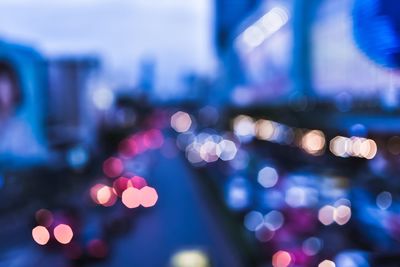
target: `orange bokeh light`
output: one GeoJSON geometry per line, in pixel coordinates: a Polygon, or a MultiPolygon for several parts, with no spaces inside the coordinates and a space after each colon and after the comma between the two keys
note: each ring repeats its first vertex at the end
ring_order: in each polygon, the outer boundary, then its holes
{"type": "Polygon", "coordinates": [[[141,203],[142,198],[141,194],[142,194],[140,190],[136,188],[132,187],[128,187],[122,194],[122,202],[126,207],[131,208],[138,208],[141,203]]]}
{"type": "Polygon", "coordinates": [[[39,244],[39,245],[43,245],[47,244],[50,238],[50,235],[47,229],[43,226],[38,226],[32,229],[32,236],[35,242],[39,244]]]}
{"type": "Polygon", "coordinates": [[[103,185],[105,186],[100,187],[96,194],[97,202],[98,203],[104,206],[108,207],[114,205],[116,201],[116,195],[115,195],[113,190],[111,187],[103,185]]]}
{"type": "Polygon", "coordinates": [[[272,261],[272,265],[275,267],[287,267],[291,264],[292,260],[292,258],[290,254],[288,252],[284,251],[277,251],[273,256],[272,261]]]}
{"type": "Polygon", "coordinates": [[[62,244],[67,244],[72,240],[73,236],[73,232],[70,226],[65,224],[58,224],[54,229],[54,233],[53,231],[56,240],[62,244]]]}
{"type": "Polygon", "coordinates": [[[92,186],[90,190],[90,195],[93,201],[97,204],[102,205],[108,207],[114,205],[117,199],[116,193],[115,193],[113,188],[105,185],[103,184],[97,184],[93,186],[92,186]]]}
{"type": "Polygon", "coordinates": [[[108,202],[111,197],[112,192],[108,186],[102,186],[97,192],[97,199],[99,203],[103,205],[104,204],[108,202]]]}
{"type": "Polygon", "coordinates": [[[158,195],[156,190],[153,188],[148,186],[144,186],[140,191],[141,191],[141,205],[144,207],[151,207],[155,205],[158,199],[158,195]]]}
{"type": "Polygon", "coordinates": [[[101,204],[98,201],[97,196],[97,192],[105,185],[101,184],[96,184],[92,186],[90,190],[90,195],[92,199],[96,204],[101,204]]]}

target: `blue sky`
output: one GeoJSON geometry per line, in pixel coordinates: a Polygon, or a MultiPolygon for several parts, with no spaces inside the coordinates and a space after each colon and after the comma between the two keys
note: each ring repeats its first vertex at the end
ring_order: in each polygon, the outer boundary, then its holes
{"type": "Polygon", "coordinates": [[[47,56],[52,56],[64,54],[73,54],[96,53],[102,56],[105,64],[105,70],[108,77],[117,83],[134,83],[138,72],[137,67],[142,57],[154,57],[157,62],[157,89],[165,95],[179,93],[181,74],[186,71],[192,71],[211,74],[215,67],[215,58],[212,46],[212,37],[213,8],[211,0],[160,0],[156,1],[140,0],[1,0],[0,4],[0,37],[10,40],[31,44],[47,56]]]}

